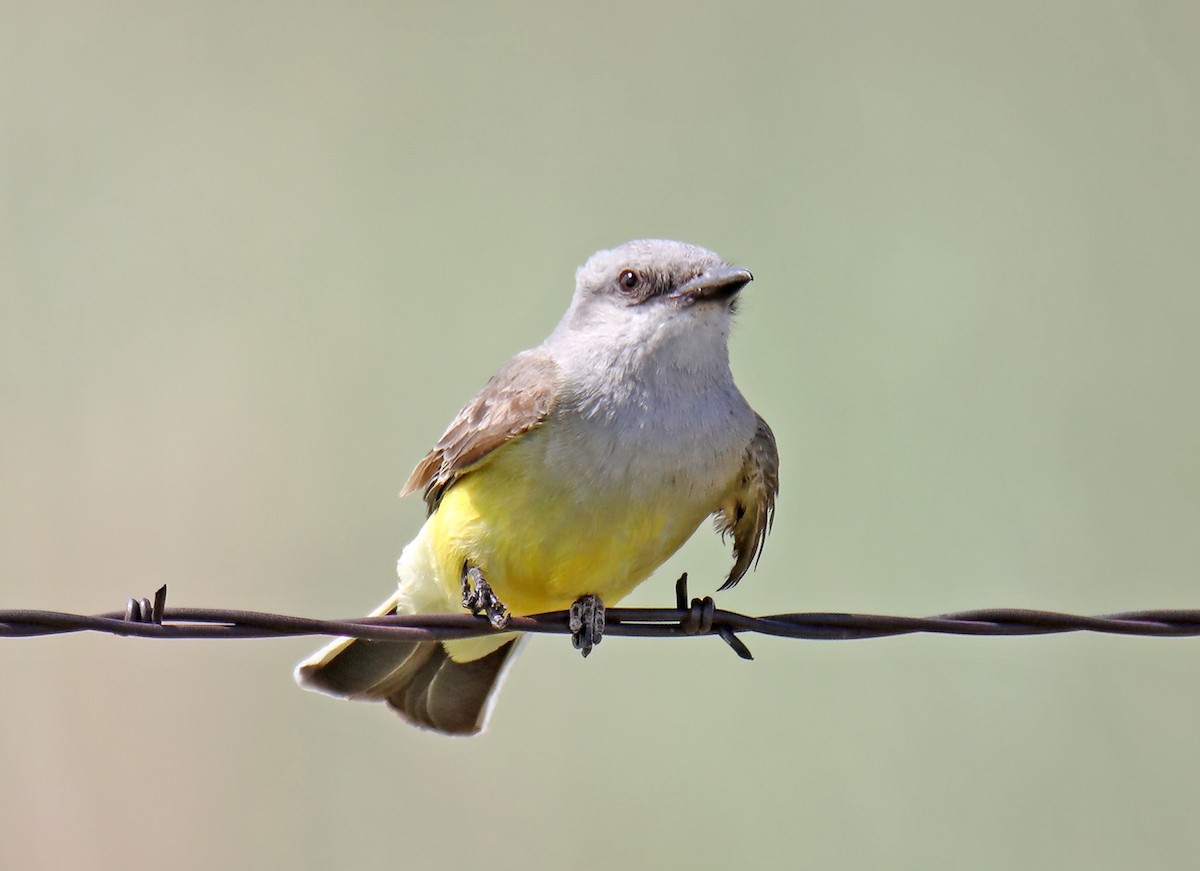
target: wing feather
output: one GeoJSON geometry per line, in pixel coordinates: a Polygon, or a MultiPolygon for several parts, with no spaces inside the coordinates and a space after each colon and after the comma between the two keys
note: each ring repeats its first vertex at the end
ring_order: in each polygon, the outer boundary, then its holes
{"type": "Polygon", "coordinates": [[[540,425],[551,409],[557,383],[558,368],[551,358],[538,351],[526,351],[513,358],[500,368],[478,395],[461,410],[434,447],[417,465],[402,491],[404,496],[421,488],[430,513],[434,511],[447,488],[458,478],[484,461],[489,454],[510,440],[540,425]]]}
{"type": "Polygon", "coordinates": [[[757,429],[747,448],[740,477],[730,497],[717,512],[717,526],[723,535],[731,534],[733,538],[735,563],[727,579],[719,589],[724,590],[737,584],[761,554],[761,550],[773,522],[775,501],[779,488],[779,458],[775,438],[769,425],[757,414],[757,429]]]}

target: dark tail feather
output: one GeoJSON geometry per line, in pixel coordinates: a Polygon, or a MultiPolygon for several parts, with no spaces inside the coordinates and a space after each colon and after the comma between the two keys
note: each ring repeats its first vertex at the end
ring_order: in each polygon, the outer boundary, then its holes
{"type": "Polygon", "coordinates": [[[433,650],[411,679],[393,689],[387,696],[388,706],[409,722],[449,734],[467,735],[481,732],[489,713],[491,697],[502,679],[506,666],[517,647],[518,639],[513,639],[482,658],[466,662],[454,662],[441,644],[431,645],[433,650]]]}
{"type": "Polygon", "coordinates": [[[328,648],[296,668],[296,679],[304,687],[347,699],[383,701],[404,719],[418,726],[453,735],[471,735],[481,731],[487,720],[491,700],[520,641],[515,638],[481,658],[466,662],[453,661],[440,642],[399,642],[347,639],[328,648]]]}

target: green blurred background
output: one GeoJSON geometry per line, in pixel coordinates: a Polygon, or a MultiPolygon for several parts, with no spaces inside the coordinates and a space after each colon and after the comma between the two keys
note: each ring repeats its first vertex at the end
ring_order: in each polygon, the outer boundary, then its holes
{"type": "MultiPolygon", "coordinates": [[[[648,234],[699,242],[754,270],[731,352],[741,388],[777,431],[784,466],[777,521],[758,571],[718,602],[748,613],[812,609],[924,614],[995,605],[1085,611],[1200,606],[1200,6],[1190,2],[812,3],[628,4],[4,3],[0,21],[0,606],[106,611],[169,582],[173,605],[242,607],[328,617],[360,615],[391,590],[394,558],[422,521],[421,501],[395,497],[413,464],[502,360],[545,336],[568,303],[574,267],[596,249],[648,234]]],[[[314,641],[162,642],[82,636],[0,642],[0,868],[677,867],[1063,868],[1192,867],[1200,842],[1200,641],[1075,636],[1037,639],[910,638],[841,644],[748,638],[757,661],[740,662],[718,641],[611,640],[584,663],[563,639],[534,639],[513,672],[484,738],[452,741],[406,728],[377,706],[341,704],[295,688],[289,670],[314,641]]],[[[706,529],[633,597],[634,604],[666,605],[676,573],[689,570],[696,596],[712,592],[730,561],[706,529]]]]}

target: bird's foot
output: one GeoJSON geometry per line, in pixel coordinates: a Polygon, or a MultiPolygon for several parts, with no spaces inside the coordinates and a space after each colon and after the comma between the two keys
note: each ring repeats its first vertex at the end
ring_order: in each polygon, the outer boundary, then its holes
{"type": "Polygon", "coordinates": [[[509,624],[509,609],[496,597],[479,568],[464,563],[461,579],[462,606],[473,614],[486,616],[492,627],[496,629],[503,629],[509,624]]]}
{"type": "Polygon", "coordinates": [[[581,597],[571,605],[569,616],[569,628],[572,634],[572,644],[585,658],[590,654],[594,646],[601,642],[605,625],[605,606],[601,599],[592,593],[581,597]]]}

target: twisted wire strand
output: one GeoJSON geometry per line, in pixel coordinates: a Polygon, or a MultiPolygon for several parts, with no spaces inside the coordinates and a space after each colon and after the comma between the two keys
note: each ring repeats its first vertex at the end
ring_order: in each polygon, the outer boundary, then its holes
{"type": "MultiPolygon", "coordinates": [[[[609,608],[606,613],[605,635],[661,638],[717,635],[746,659],[751,655],[739,635],[753,633],[777,637],[813,640],[855,640],[921,633],[984,636],[1021,636],[1083,632],[1160,637],[1200,637],[1200,609],[1148,610],[1090,616],[1026,609],[983,609],[923,617],[818,612],[774,614],[756,617],[716,608],[711,598],[687,600],[686,575],[678,582],[676,608],[609,608]]],[[[166,587],[162,587],[153,599],[130,599],[125,610],[89,615],[30,609],[0,609],[0,637],[28,637],[80,632],[98,632],[137,637],[191,639],[339,636],[385,640],[427,641],[448,640],[485,635],[494,632],[485,618],[466,614],[406,615],[330,620],[234,609],[165,607],[166,587]]],[[[505,631],[545,634],[570,634],[567,610],[510,619],[505,631]]]]}

